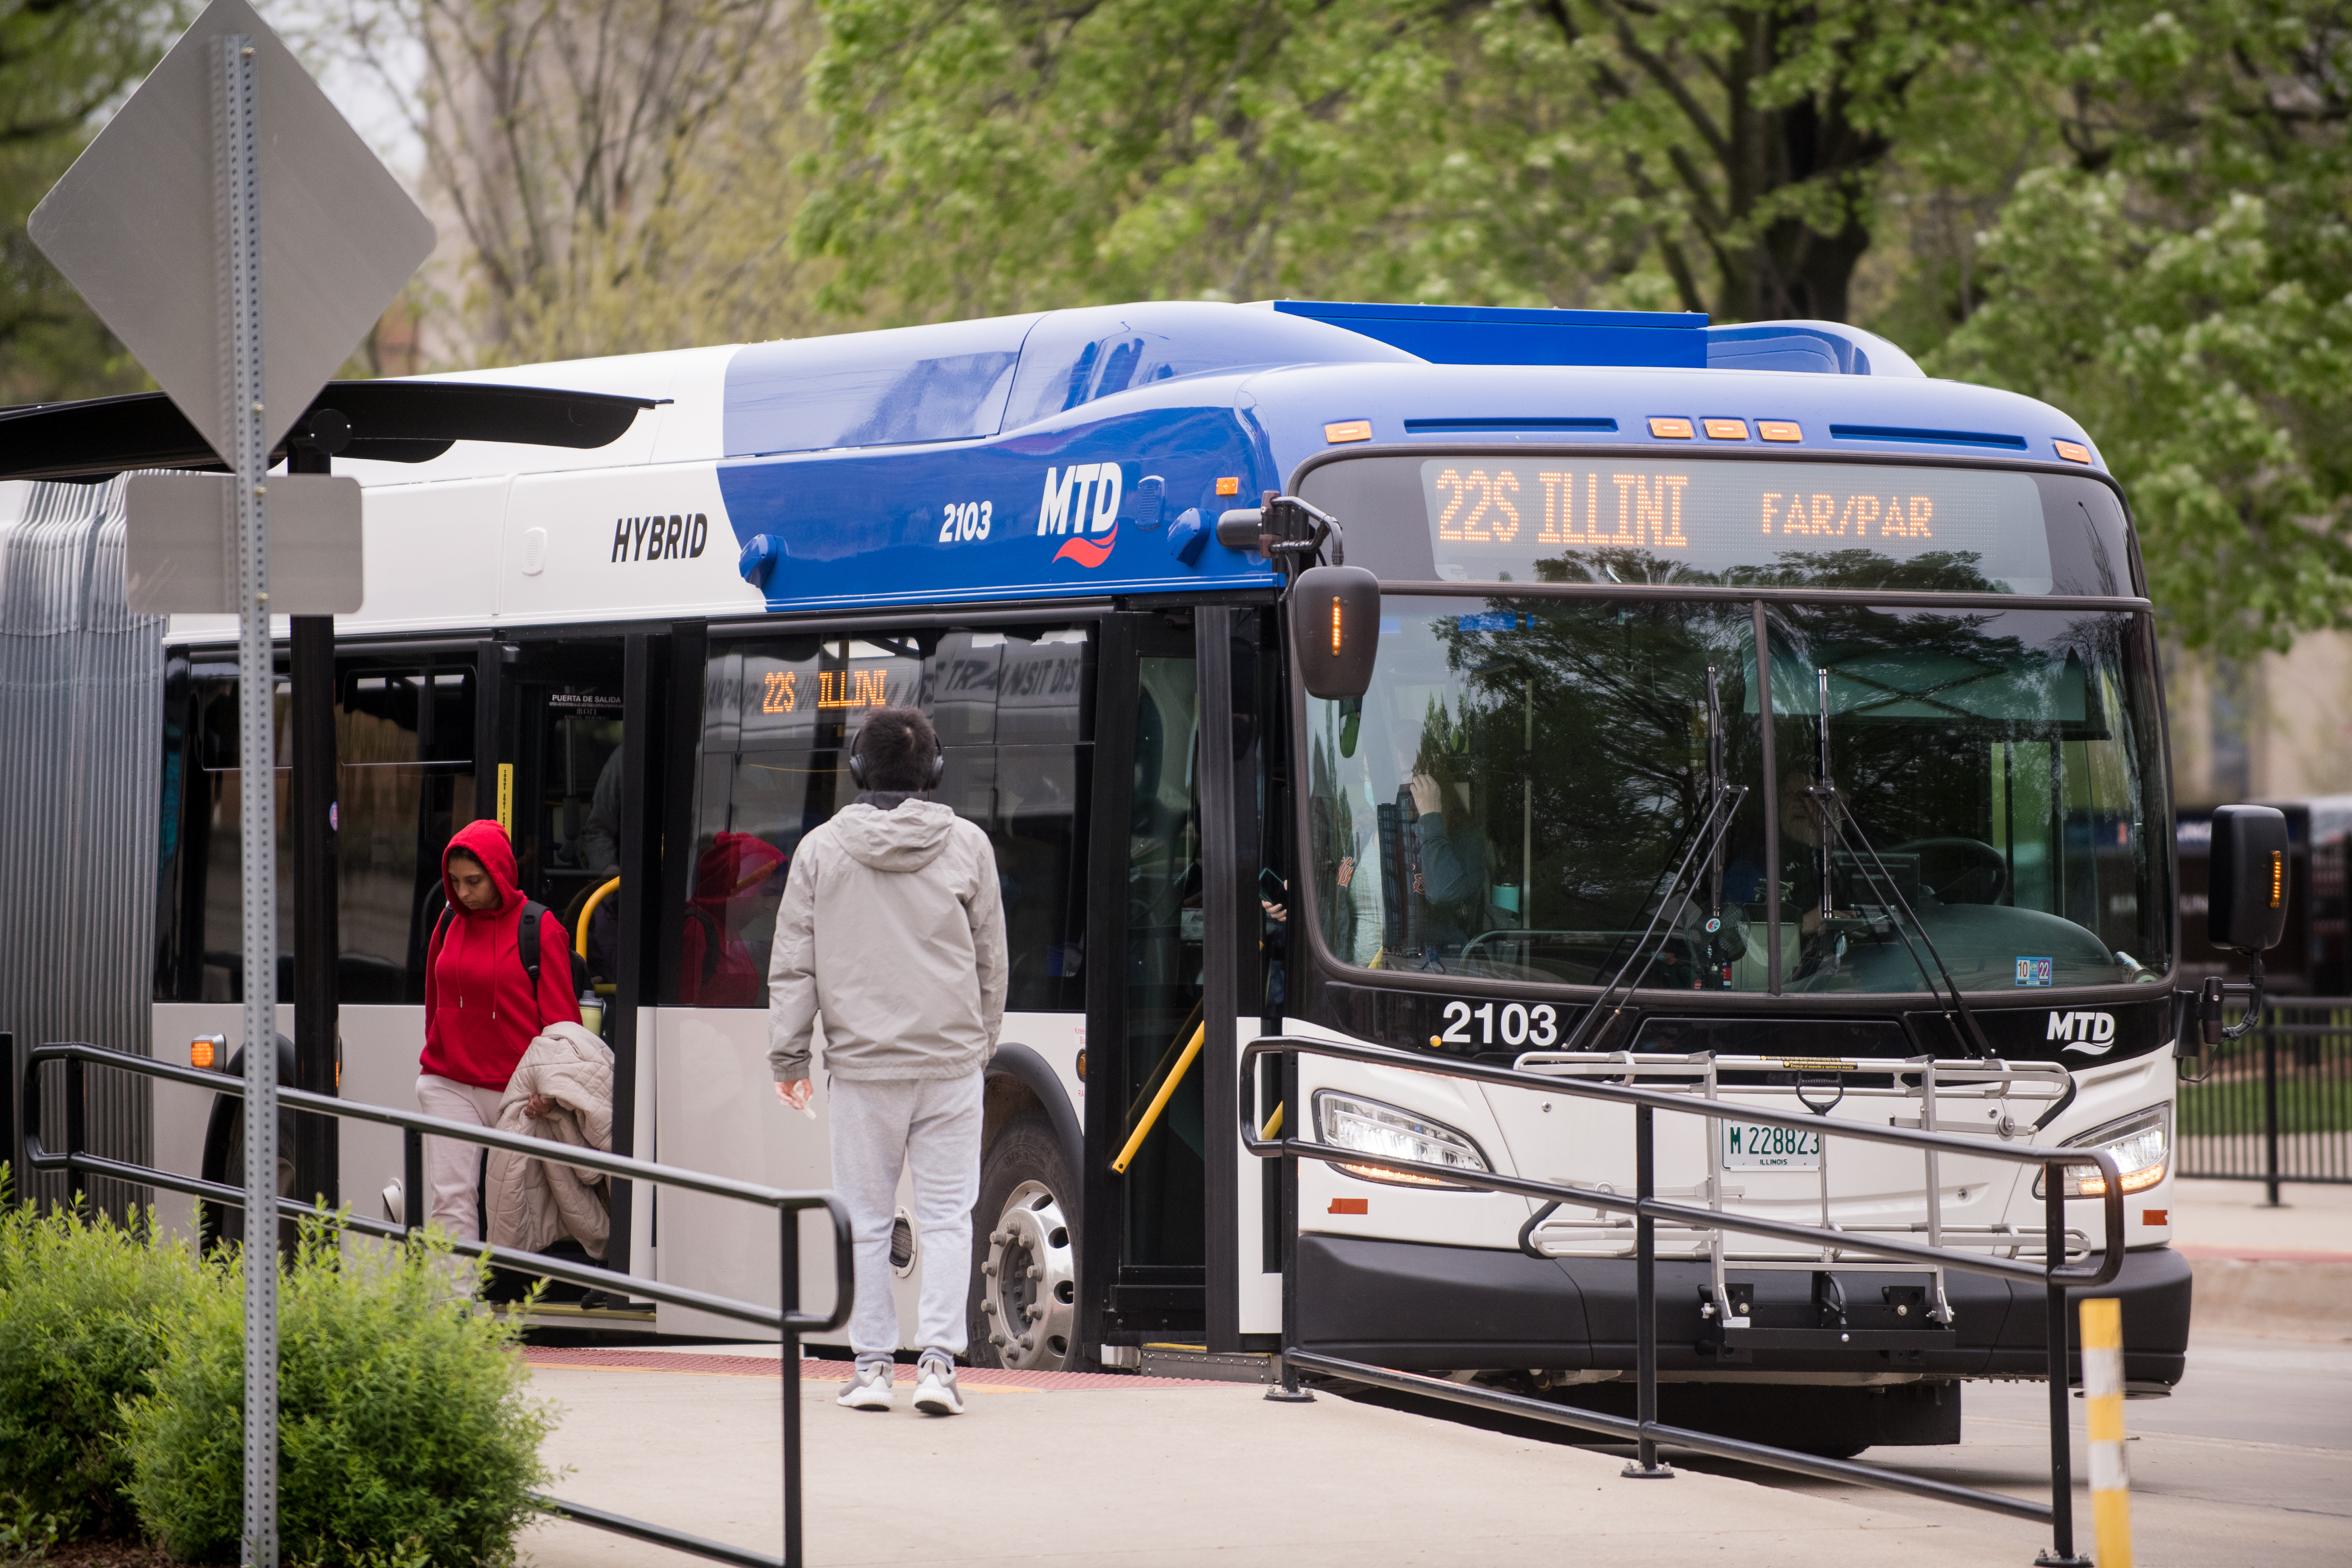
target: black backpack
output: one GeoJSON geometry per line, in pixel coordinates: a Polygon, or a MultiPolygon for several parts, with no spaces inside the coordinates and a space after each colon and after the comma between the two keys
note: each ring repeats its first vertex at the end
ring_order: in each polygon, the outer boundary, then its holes
{"type": "MultiPolygon", "coordinates": [[[[526,901],[518,927],[518,956],[534,997],[539,984],[541,955],[539,936],[543,928],[543,920],[551,910],[536,901],[526,901]],[[525,931],[533,933],[533,940],[526,942],[521,939],[525,931]]],[[[436,923],[428,946],[427,963],[436,955],[455,910],[446,903],[436,923]]],[[[575,952],[571,953],[572,984],[574,995],[588,988],[591,980],[583,959],[575,952]]]]}

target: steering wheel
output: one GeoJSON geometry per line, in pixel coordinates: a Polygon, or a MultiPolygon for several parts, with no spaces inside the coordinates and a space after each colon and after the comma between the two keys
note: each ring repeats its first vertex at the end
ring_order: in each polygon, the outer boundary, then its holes
{"type": "Polygon", "coordinates": [[[2006,856],[1998,848],[1980,840],[1961,837],[1917,839],[1891,847],[1888,853],[1917,853],[1924,859],[1956,855],[1965,862],[1959,870],[1938,884],[1929,882],[1923,871],[1922,885],[1942,903],[1996,903],[2007,889],[2009,877],[2006,856]]]}

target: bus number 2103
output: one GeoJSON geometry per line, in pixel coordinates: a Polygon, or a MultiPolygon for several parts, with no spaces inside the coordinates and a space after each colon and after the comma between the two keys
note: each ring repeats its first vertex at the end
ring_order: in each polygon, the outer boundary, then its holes
{"type": "Polygon", "coordinates": [[[1498,1042],[1513,1047],[1525,1046],[1546,1049],[1558,1040],[1557,1012],[1551,1005],[1526,1005],[1514,1002],[1498,1006],[1491,1001],[1474,1008],[1466,1001],[1455,1000],[1444,1004],[1444,1017],[1446,1026],[1439,1039],[1440,1043],[1493,1045],[1498,1042]],[[1475,1020],[1480,1031],[1475,1042],[1469,1029],[1475,1020]]]}
{"type": "Polygon", "coordinates": [[[943,518],[938,542],[948,543],[985,539],[989,537],[992,521],[992,501],[942,504],[943,518]]]}

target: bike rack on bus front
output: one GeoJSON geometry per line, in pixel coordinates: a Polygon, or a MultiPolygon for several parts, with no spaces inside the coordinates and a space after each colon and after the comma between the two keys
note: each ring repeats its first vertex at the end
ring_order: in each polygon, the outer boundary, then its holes
{"type": "Polygon", "coordinates": [[[1249,1094],[1240,1094],[1242,1146],[1259,1158],[1308,1159],[1370,1167],[1452,1184],[1630,1215],[1635,1220],[1637,1418],[1633,1420],[1297,1349],[1294,1253],[1286,1248],[1284,1379],[1294,1394],[1302,1371],[1525,1416],[1634,1443],[1638,1455],[1627,1476],[1664,1475],[1655,1458],[1660,1443],[1826,1479],[1890,1489],[2050,1523],[2053,1544],[2035,1560],[2040,1568],[2090,1568],[2074,1551],[2068,1410],[2067,1290],[2106,1286],[2121,1272],[2125,1223],[2120,1167],[2105,1150],[2008,1146],[1942,1131],[1874,1125],[1723,1103],[1717,1100],[1433,1058],[1381,1047],[1287,1036],[1267,1036],[1244,1046],[1237,1068],[1246,1086],[1257,1058],[1269,1053],[1320,1057],[1622,1105],[1635,1113],[1635,1195],[1377,1156],[1294,1136],[1268,1137],[1252,1123],[1249,1094]],[[1736,1232],[1895,1261],[1933,1271],[1952,1268],[2039,1285],[2045,1290],[2052,1491],[2048,1505],[1866,1465],[1662,1425],[1656,1418],[1655,1223],[1662,1220],[1697,1230],[1736,1232]],[[1930,1163],[1942,1153],[2038,1165],[2047,1170],[2042,1263],[1955,1248],[1659,1201],[1654,1194],[1654,1118],[1658,1110],[1772,1126],[1919,1150],[1930,1163]],[[2063,1166],[2095,1164],[2102,1174],[2105,1236],[2096,1264],[2067,1265],[2063,1166]]]}
{"type": "MultiPolygon", "coordinates": [[[[724,1316],[780,1332],[783,1447],[783,1556],[772,1557],[640,1520],[546,1496],[533,1499],[541,1512],[742,1568],[802,1568],[801,1412],[798,1340],[803,1333],[835,1331],[847,1321],[854,1300],[854,1264],[848,1213],[831,1192],[793,1192],[565,1144],[552,1156],[547,1141],[280,1086],[279,1100],[285,1110],[373,1122],[402,1129],[413,1171],[425,1136],[446,1138],[637,1180],[772,1207],[780,1213],[780,1297],[774,1309],[549,1256],[452,1240],[457,1254],[495,1259],[500,1267],[724,1316]],[[812,1208],[823,1208],[832,1221],[836,1296],[832,1313],[820,1316],[790,1308],[799,1296],[798,1215],[812,1208]]],[[[16,1100],[5,1111],[29,1170],[68,1172],[72,1195],[80,1198],[84,1178],[94,1174],[244,1208],[245,1190],[86,1153],[81,1110],[85,1071],[91,1064],[242,1099],[242,1079],[79,1043],[51,1043],[29,1050],[21,1080],[0,1069],[0,1093],[16,1100]],[[39,1068],[49,1061],[64,1064],[68,1148],[53,1153],[41,1142],[39,1068]]],[[[418,1230],[414,1184],[404,1194],[404,1224],[341,1215],[335,1223],[349,1231],[394,1240],[418,1230]]],[[[320,1212],[294,1197],[278,1198],[280,1217],[310,1217],[320,1212]]]]}

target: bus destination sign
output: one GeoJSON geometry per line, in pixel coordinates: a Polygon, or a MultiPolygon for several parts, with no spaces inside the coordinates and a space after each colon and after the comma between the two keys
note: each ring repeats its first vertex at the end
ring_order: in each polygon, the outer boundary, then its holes
{"type": "Polygon", "coordinates": [[[1458,581],[1690,580],[1696,574],[1809,574],[1838,564],[1820,558],[1855,551],[1906,563],[1935,555],[1937,563],[1975,572],[1998,592],[2049,592],[2053,570],[2038,488],[2030,475],[1966,468],[1853,464],[1712,461],[1662,465],[1453,456],[1424,460],[1421,478],[1439,576],[1458,581]]]}

